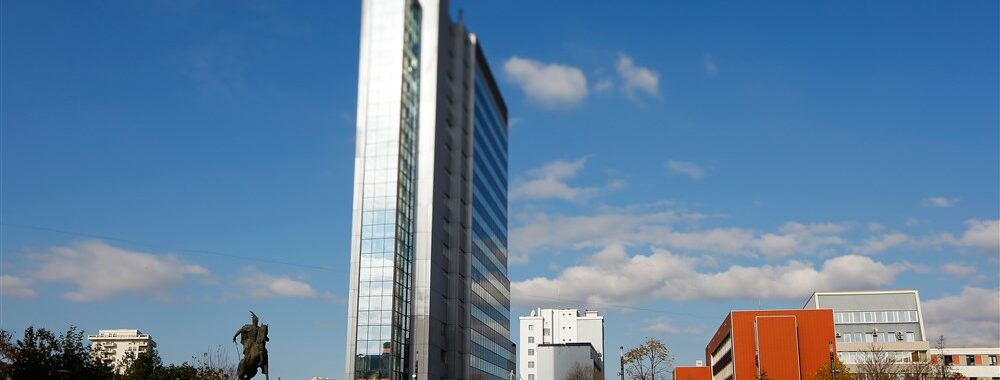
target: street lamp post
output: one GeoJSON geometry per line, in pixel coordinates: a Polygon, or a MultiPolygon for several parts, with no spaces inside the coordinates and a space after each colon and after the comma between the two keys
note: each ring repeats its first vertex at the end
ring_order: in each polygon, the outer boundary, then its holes
{"type": "Polygon", "coordinates": [[[623,346],[620,346],[620,380],[624,380],[624,355],[623,346]]]}
{"type": "Polygon", "coordinates": [[[835,380],[836,369],[835,362],[835,352],[834,345],[833,341],[830,341],[829,346],[830,363],[831,371],[831,380],[835,380]]]}

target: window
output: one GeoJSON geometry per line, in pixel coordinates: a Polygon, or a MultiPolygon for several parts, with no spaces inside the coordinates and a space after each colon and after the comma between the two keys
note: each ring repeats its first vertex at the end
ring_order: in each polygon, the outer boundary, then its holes
{"type": "Polygon", "coordinates": [[[966,355],[966,365],[970,366],[974,366],[975,364],[975,356],[973,355],[966,355]]]}
{"type": "Polygon", "coordinates": [[[534,356],[535,354],[535,350],[533,349],[528,349],[528,356],[534,356]]]}
{"type": "Polygon", "coordinates": [[[852,341],[852,334],[850,333],[845,333],[844,335],[843,333],[843,338],[842,338],[844,343],[851,343],[852,341]]]}
{"type": "Polygon", "coordinates": [[[533,361],[528,361],[528,368],[535,368],[535,362],[533,361]]]}
{"type": "Polygon", "coordinates": [[[854,336],[854,342],[856,343],[860,343],[863,341],[862,338],[862,334],[858,332],[853,334],[854,336]]]}
{"type": "Polygon", "coordinates": [[[529,324],[528,326],[528,330],[531,331],[535,330],[534,329],[534,325],[533,324],[529,324]]]}
{"type": "Polygon", "coordinates": [[[989,362],[988,360],[989,365],[994,366],[995,366],[998,364],[997,355],[990,355],[989,358],[989,362]]]}
{"type": "Polygon", "coordinates": [[[533,336],[529,336],[528,339],[528,343],[534,343],[535,341],[535,337],[533,336]]]}
{"type": "Polygon", "coordinates": [[[543,335],[548,336],[552,335],[551,334],[551,329],[549,328],[544,328],[543,331],[543,335]]]}
{"type": "Polygon", "coordinates": [[[528,380],[535,380],[535,375],[533,374],[528,374],[528,380]]]}
{"type": "Polygon", "coordinates": [[[915,340],[915,336],[914,332],[907,332],[906,335],[906,341],[909,342],[914,342],[915,340]]]}
{"type": "Polygon", "coordinates": [[[865,342],[871,343],[874,342],[875,337],[874,335],[870,333],[866,333],[865,336],[865,342]]]}

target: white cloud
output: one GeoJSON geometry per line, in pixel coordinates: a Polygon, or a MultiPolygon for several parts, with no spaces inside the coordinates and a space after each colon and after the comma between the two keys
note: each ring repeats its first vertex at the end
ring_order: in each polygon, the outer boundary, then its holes
{"type": "Polygon", "coordinates": [[[967,220],[968,228],[963,235],[961,239],[961,243],[972,246],[991,249],[995,249],[1000,248],[1000,220],[977,220],[967,220]]]}
{"type": "Polygon", "coordinates": [[[602,78],[595,83],[594,88],[596,92],[602,93],[612,89],[614,87],[614,83],[612,79],[608,78],[602,78]]]}
{"type": "Polygon", "coordinates": [[[676,255],[664,249],[652,248],[650,253],[630,255],[624,245],[610,245],[590,257],[588,263],[563,269],[555,278],[538,277],[511,283],[513,301],[520,305],[530,304],[542,298],[572,300],[593,304],[630,304],[661,299],[680,301],[691,300],[711,300],[751,298],[801,299],[816,290],[840,290],[876,288],[892,284],[896,274],[904,270],[906,266],[885,264],[864,256],[846,255],[828,259],[818,267],[799,261],[790,261],[783,265],[742,266],[734,265],[721,272],[701,272],[696,268],[700,259],[676,255]]]}
{"type": "Polygon", "coordinates": [[[659,74],[651,69],[635,65],[632,58],[624,54],[619,54],[617,65],[617,70],[623,83],[622,88],[629,97],[634,97],[637,91],[645,92],[649,95],[654,96],[658,95],[659,74]]]}
{"type": "Polygon", "coordinates": [[[76,289],[62,294],[65,299],[81,302],[105,300],[120,294],[136,294],[162,300],[170,299],[166,290],[183,284],[187,276],[209,277],[209,271],[203,267],[182,262],[175,255],[157,255],[117,248],[98,240],[89,240],[67,247],[52,247],[48,251],[31,255],[38,263],[37,271],[32,275],[37,280],[74,285],[76,289]]]}
{"type": "Polygon", "coordinates": [[[703,60],[703,63],[706,74],[715,77],[718,73],[718,66],[710,55],[706,55],[703,60]]]}
{"type": "Polygon", "coordinates": [[[858,253],[863,254],[870,254],[883,252],[899,245],[907,241],[909,236],[901,233],[888,233],[879,237],[866,239],[863,244],[857,250],[858,253]]]}
{"type": "Polygon", "coordinates": [[[947,208],[952,206],[958,203],[959,199],[958,198],[936,197],[930,197],[922,200],[920,204],[924,207],[947,208]]]}
{"type": "Polygon", "coordinates": [[[969,247],[983,249],[996,253],[1000,246],[1000,220],[971,219],[966,221],[967,228],[960,238],[952,233],[944,232],[921,237],[915,240],[913,244],[916,247],[939,246],[948,246],[969,247]]]}
{"type": "Polygon", "coordinates": [[[663,204],[604,210],[596,215],[577,215],[573,216],[539,213],[515,216],[510,236],[511,264],[525,264],[536,252],[549,252],[555,249],[577,249],[617,243],[633,246],[653,245],[689,252],[699,252],[743,256],[761,255],[773,259],[798,254],[832,253],[834,248],[850,246],[848,242],[839,235],[848,229],[845,224],[827,223],[806,224],[788,221],[775,232],[760,234],[750,229],[737,227],[698,228],[696,221],[706,217],[702,214],[665,208],[663,204]],[[695,224],[695,228],[682,228],[689,224],[695,224]]]}
{"type": "Polygon", "coordinates": [[[749,232],[736,229],[721,231],[703,231],[688,233],[672,231],[671,225],[684,220],[690,221],[705,218],[701,214],[665,209],[662,204],[608,210],[602,214],[594,215],[570,216],[540,213],[516,217],[522,222],[516,227],[512,228],[510,235],[511,251],[511,264],[525,264],[534,253],[546,249],[594,247],[613,243],[632,244],[645,244],[657,242],[677,244],[697,248],[701,247],[698,240],[718,239],[707,243],[703,247],[712,247],[716,249],[738,247],[740,242],[750,239],[749,232]]]}
{"type": "Polygon", "coordinates": [[[994,347],[1000,339],[1000,290],[971,287],[966,287],[960,295],[947,296],[923,302],[922,309],[929,341],[935,341],[939,335],[945,335],[948,345],[957,345],[987,347],[994,347]]]}
{"type": "Polygon", "coordinates": [[[33,288],[31,287],[31,283],[28,279],[11,275],[0,275],[0,295],[9,296],[19,298],[35,298],[37,295],[33,288]]]}
{"type": "Polygon", "coordinates": [[[314,298],[319,295],[313,287],[307,283],[284,276],[273,275],[261,272],[251,268],[244,271],[245,275],[240,278],[239,283],[244,286],[252,297],[259,298],[272,298],[279,297],[302,298],[314,298]]]}
{"type": "Polygon", "coordinates": [[[548,163],[539,168],[533,169],[527,172],[526,179],[519,179],[513,183],[511,191],[511,199],[562,199],[572,201],[584,200],[597,195],[606,190],[616,190],[624,187],[624,182],[617,180],[611,181],[604,189],[596,187],[575,187],[568,184],[567,180],[574,177],[586,164],[589,157],[585,156],[573,161],[565,161],[559,160],[548,163]]]}
{"type": "Polygon", "coordinates": [[[514,56],[507,60],[504,64],[504,70],[508,78],[520,87],[528,98],[535,101],[548,108],[557,108],[580,103],[587,97],[587,80],[580,68],[552,63],[546,63],[514,56]]]}
{"type": "Polygon", "coordinates": [[[967,277],[975,273],[976,271],[975,267],[965,265],[955,264],[946,264],[943,268],[944,272],[951,275],[958,277],[967,277]]]}
{"type": "Polygon", "coordinates": [[[693,162],[689,162],[673,160],[669,160],[666,164],[668,170],[672,173],[682,174],[691,177],[693,180],[698,181],[706,176],[705,170],[693,162]]]}
{"type": "Polygon", "coordinates": [[[821,223],[805,224],[797,222],[787,222],[780,227],[777,233],[765,233],[750,244],[765,256],[774,258],[783,257],[799,253],[813,253],[828,248],[842,245],[847,242],[838,235],[847,230],[847,226],[843,224],[831,223],[821,223]]]}
{"type": "Polygon", "coordinates": [[[649,332],[660,334],[664,335],[675,334],[682,332],[682,330],[674,326],[671,322],[664,318],[658,318],[649,325],[645,330],[649,332]]]}
{"type": "Polygon", "coordinates": [[[673,322],[666,318],[660,317],[651,321],[647,321],[648,325],[645,329],[645,331],[652,333],[663,335],[686,334],[699,334],[703,331],[699,328],[691,327],[676,327],[673,322]]]}

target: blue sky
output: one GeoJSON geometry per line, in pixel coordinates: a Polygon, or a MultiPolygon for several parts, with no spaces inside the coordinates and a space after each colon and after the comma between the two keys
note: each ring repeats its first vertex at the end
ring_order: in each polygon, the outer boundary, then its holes
{"type": "MultiPolygon", "coordinates": [[[[929,334],[945,333],[954,343],[995,344],[1000,338],[998,287],[1000,264],[1000,116],[997,1],[769,3],[667,2],[574,4],[534,1],[456,2],[471,29],[480,36],[511,111],[511,268],[516,316],[535,306],[595,307],[607,314],[608,350],[653,336],[665,339],[683,365],[693,363],[728,309],[799,307],[813,290],[913,288],[920,289],[929,334]]],[[[0,80],[0,188],[2,192],[0,328],[19,331],[30,325],[62,330],[72,323],[92,333],[101,328],[137,328],[153,334],[166,361],[182,361],[226,342],[252,309],[272,326],[272,373],[291,379],[342,375],[354,144],[360,2],[164,1],[3,2],[0,80]]]]}

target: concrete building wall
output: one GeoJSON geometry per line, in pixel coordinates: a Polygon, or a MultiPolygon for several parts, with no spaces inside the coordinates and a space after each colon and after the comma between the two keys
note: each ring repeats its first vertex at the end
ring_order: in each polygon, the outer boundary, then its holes
{"type": "Polygon", "coordinates": [[[601,362],[603,368],[604,342],[604,318],[596,311],[583,311],[576,309],[543,309],[539,308],[531,311],[530,315],[519,317],[518,366],[518,375],[525,380],[532,376],[538,379],[545,379],[537,369],[537,365],[550,358],[539,357],[539,347],[545,344],[565,344],[584,343],[593,348],[597,357],[601,362]]]}
{"type": "Polygon", "coordinates": [[[935,349],[930,349],[930,355],[933,363],[939,363],[942,359],[942,355],[950,357],[951,371],[958,373],[962,376],[969,379],[989,379],[1000,378],[1000,363],[998,363],[1000,356],[1000,347],[986,347],[982,348],[964,347],[952,347],[941,350],[935,349]]]}
{"type": "Polygon", "coordinates": [[[565,379],[573,371],[575,366],[579,365],[584,371],[595,371],[603,373],[603,365],[597,355],[596,351],[590,343],[573,343],[571,344],[542,344],[537,349],[536,372],[527,376],[521,375],[521,379],[528,380],[532,379],[532,374],[534,380],[544,380],[548,379],[557,380],[565,379]]]}
{"type": "Polygon", "coordinates": [[[711,380],[712,378],[711,368],[704,366],[679,366],[674,368],[673,376],[673,380],[711,380]]]}
{"type": "Polygon", "coordinates": [[[706,359],[712,371],[712,378],[716,380],[757,378],[760,371],[766,371],[772,379],[810,379],[817,369],[829,361],[829,344],[835,341],[831,309],[806,310],[734,311],[727,316],[706,348],[706,359]]]}
{"type": "Polygon", "coordinates": [[[815,292],[805,304],[804,309],[833,308],[835,329],[837,334],[838,352],[842,361],[851,368],[856,364],[864,351],[869,349],[873,343],[902,358],[910,358],[915,352],[918,357],[924,355],[929,346],[924,334],[924,329],[918,290],[880,290],[876,291],[832,292],[815,292]]]}

